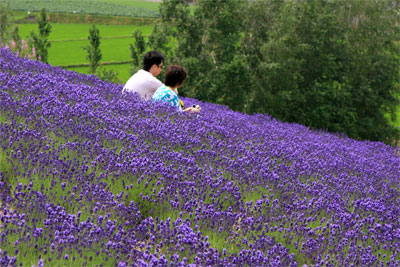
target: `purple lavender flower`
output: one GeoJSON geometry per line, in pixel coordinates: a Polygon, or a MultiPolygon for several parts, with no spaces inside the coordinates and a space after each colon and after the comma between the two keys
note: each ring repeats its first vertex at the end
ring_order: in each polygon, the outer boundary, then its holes
{"type": "Polygon", "coordinates": [[[202,104],[202,114],[198,117],[178,113],[158,103],[144,102],[134,95],[121,95],[121,86],[101,81],[94,76],[88,76],[17,57],[8,51],[0,50],[0,139],[2,162],[6,167],[0,174],[0,197],[1,253],[1,265],[12,265],[23,261],[25,251],[16,247],[30,248],[26,253],[45,255],[49,251],[55,255],[47,259],[56,265],[58,260],[68,260],[71,254],[87,263],[93,261],[85,253],[96,253],[96,258],[105,260],[103,265],[182,266],[297,266],[299,257],[312,266],[398,266],[400,250],[399,200],[400,157],[398,149],[374,142],[352,140],[343,136],[310,130],[301,125],[282,123],[264,114],[250,115],[234,112],[226,107],[187,98],[183,100],[188,104],[202,104]]]}

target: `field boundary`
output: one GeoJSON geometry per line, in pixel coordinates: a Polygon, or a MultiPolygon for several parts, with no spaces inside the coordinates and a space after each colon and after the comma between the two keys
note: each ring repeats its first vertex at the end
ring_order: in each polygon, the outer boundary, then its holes
{"type": "MultiPolygon", "coordinates": [[[[127,60],[123,61],[112,61],[100,62],[99,65],[120,65],[125,64],[132,63],[132,60],[127,60]]],[[[66,68],[83,67],[88,67],[91,65],[88,63],[79,63],[79,64],[61,65],[57,65],[57,67],[66,68]]]]}
{"type": "MultiPolygon", "coordinates": [[[[158,18],[140,17],[116,16],[112,16],[88,14],[79,14],[63,13],[47,13],[48,18],[49,22],[54,23],[79,24],[92,24],[115,25],[153,25],[158,18]]],[[[18,19],[14,22],[17,24],[29,24],[36,23],[39,12],[30,12],[30,14],[23,18],[18,19]]],[[[20,10],[16,11],[24,12],[20,10]]]]}
{"type": "MultiPolygon", "coordinates": [[[[74,39],[57,40],[51,40],[50,43],[57,42],[67,42],[82,41],[86,41],[88,40],[87,36],[86,38],[74,39]]],[[[101,37],[100,41],[101,40],[110,39],[125,39],[134,38],[131,36],[111,36],[107,37],[101,37]]],[[[147,35],[142,35],[145,36],[147,35]]]]}

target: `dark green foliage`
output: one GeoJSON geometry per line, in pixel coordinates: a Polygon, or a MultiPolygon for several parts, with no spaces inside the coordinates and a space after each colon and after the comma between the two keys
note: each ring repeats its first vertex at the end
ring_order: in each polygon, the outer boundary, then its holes
{"type": "Polygon", "coordinates": [[[47,17],[46,10],[43,8],[40,13],[40,15],[38,19],[37,20],[39,31],[39,35],[32,31],[31,36],[33,41],[33,45],[35,49],[36,53],[36,59],[46,63],[48,63],[48,49],[51,45],[49,41],[48,42],[48,37],[50,34],[52,26],[50,24],[47,17]]]}
{"type": "Polygon", "coordinates": [[[274,27],[269,30],[269,38],[260,48],[262,56],[258,72],[263,73],[259,78],[268,96],[264,104],[258,103],[250,104],[250,111],[263,111],[283,120],[295,122],[314,127],[327,129],[333,131],[345,131],[345,128],[351,129],[352,121],[347,125],[337,128],[337,123],[341,124],[345,122],[341,116],[355,118],[349,115],[352,111],[351,102],[341,104],[344,96],[351,97],[345,90],[351,88],[342,85],[342,74],[339,70],[344,57],[343,52],[345,51],[342,43],[334,40],[341,37],[342,31],[338,28],[335,12],[324,12],[330,4],[320,1],[308,1],[309,4],[287,3],[280,12],[281,16],[274,22],[274,27]],[[334,128],[330,123],[336,124],[334,128]]]}
{"type": "Polygon", "coordinates": [[[240,55],[239,51],[240,47],[236,41],[240,39],[241,31],[241,19],[240,7],[242,3],[239,1],[198,1],[194,9],[190,9],[185,1],[163,1],[160,12],[164,27],[169,27],[170,35],[174,37],[176,41],[176,49],[171,55],[175,57],[174,60],[188,69],[189,73],[184,85],[180,91],[183,95],[194,96],[201,100],[205,100],[220,103],[232,104],[232,108],[239,110],[243,107],[245,97],[242,90],[246,85],[242,83],[244,76],[242,76],[241,70],[247,68],[246,59],[240,55]],[[227,95],[239,97],[236,99],[226,99],[227,95]],[[229,90],[236,90],[233,94],[229,90]],[[234,83],[233,87],[228,87],[234,83]]]}
{"type": "Polygon", "coordinates": [[[90,45],[89,45],[83,48],[87,53],[88,54],[86,58],[88,61],[89,59],[90,67],[90,73],[95,74],[98,67],[102,58],[102,56],[100,48],[100,35],[99,31],[93,23],[93,27],[89,29],[89,33],[88,40],[90,41],[90,45]]]}
{"type": "Polygon", "coordinates": [[[146,42],[140,30],[136,30],[133,34],[135,41],[134,45],[130,44],[131,57],[132,59],[131,74],[134,74],[137,70],[141,68],[142,60],[142,58],[145,52],[146,48],[146,42]]]}
{"type": "Polygon", "coordinates": [[[146,43],[142,34],[140,30],[136,30],[133,34],[134,40],[135,38],[135,43],[134,45],[130,44],[130,48],[132,60],[133,60],[133,64],[137,66],[140,65],[141,61],[141,58],[145,51],[146,45],[146,43]]]}
{"type": "Polygon", "coordinates": [[[173,30],[169,28],[164,26],[155,25],[152,34],[150,35],[146,44],[150,50],[153,50],[161,52],[165,57],[166,55],[166,60],[168,63],[168,60],[174,57],[173,51],[171,48],[171,44],[169,43],[170,39],[169,36],[172,35],[173,30]]]}
{"type": "Polygon", "coordinates": [[[400,135],[393,125],[396,109],[399,105],[399,71],[400,67],[399,26],[400,3],[390,0],[373,0],[369,1],[355,0],[332,1],[324,0],[294,1],[273,0],[243,1],[218,0],[214,1],[200,0],[193,6],[182,0],[164,0],[160,8],[161,24],[153,31],[152,40],[164,40],[152,43],[163,46],[168,43],[176,44],[175,49],[168,51],[170,60],[183,65],[188,71],[188,77],[181,91],[185,95],[207,101],[225,104],[236,110],[252,113],[267,113],[283,121],[296,122],[310,127],[345,133],[352,138],[378,140],[389,143],[400,135]]]}
{"type": "Polygon", "coordinates": [[[400,106],[399,96],[400,91],[399,86],[400,78],[399,73],[400,67],[399,26],[399,2],[385,1],[354,1],[351,6],[345,11],[349,14],[347,20],[348,31],[346,41],[346,49],[348,52],[343,60],[345,71],[345,79],[352,89],[352,106],[356,109],[359,119],[356,124],[359,136],[373,140],[379,140],[388,141],[395,133],[395,129],[389,124],[385,114],[391,114],[394,122],[396,107],[400,106]]]}
{"type": "Polygon", "coordinates": [[[217,97],[218,97],[216,102],[225,104],[229,106],[234,110],[243,110],[248,98],[247,92],[251,86],[249,78],[249,74],[247,62],[245,57],[240,55],[236,55],[231,61],[224,64],[221,67],[215,74],[215,82],[212,86],[215,90],[217,97]]]}
{"type": "Polygon", "coordinates": [[[398,82],[399,63],[395,61],[398,54],[394,48],[395,36],[391,25],[394,21],[389,11],[385,11],[386,6],[384,1],[346,1],[339,2],[309,1],[294,10],[290,10],[275,29],[277,35],[281,35],[289,17],[295,18],[295,31],[286,36],[286,42],[280,43],[269,42],[270,46],[279,45],[278,56],[274,63],[294,64],[292,80],[298,87],[294,90],[290,87],[284,88],[294,94],[291,104],[290,114],[284,114],[278,118],[285,120],[294,121],[314,127],[343,132],[354,138],[358,138],[390,142],[394,132],[384,115],[396,106],[395,90],[399,91],[398,82]],[[282,48],[293,53],[288,57],[279,55],[282,48]]]}

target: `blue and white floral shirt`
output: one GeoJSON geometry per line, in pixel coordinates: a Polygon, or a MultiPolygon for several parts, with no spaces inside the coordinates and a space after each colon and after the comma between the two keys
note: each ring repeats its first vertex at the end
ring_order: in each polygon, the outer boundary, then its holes
{"type": "Polygon", "coordinates": [[[181,106],[179,102],[178,96],[173,90],[168,87],[164,85],[162,85],[157,89],[152,97],[152,100],[155,101],[159,101],[166,102],[173,106],[174,106],[179,110],[181,111],[182,110],[181,106]]]}

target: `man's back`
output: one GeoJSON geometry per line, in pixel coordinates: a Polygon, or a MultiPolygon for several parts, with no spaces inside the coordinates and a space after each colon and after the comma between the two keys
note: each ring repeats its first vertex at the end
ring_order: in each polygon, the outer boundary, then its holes
{"type": "Polygon", "coordinates": [[[140,70],[136,73],[128,80],[123,89],[123,92],[134,92],[138,93],[141,97],[142,99],[149,100],[151,99],[154,93],[157,89],[159,87],[163,85],[163,83],[156,78],[149,72],[142,69],[143,70],[140,70]]]}

